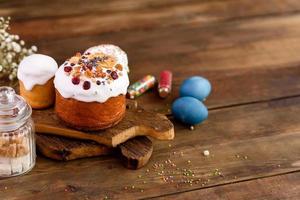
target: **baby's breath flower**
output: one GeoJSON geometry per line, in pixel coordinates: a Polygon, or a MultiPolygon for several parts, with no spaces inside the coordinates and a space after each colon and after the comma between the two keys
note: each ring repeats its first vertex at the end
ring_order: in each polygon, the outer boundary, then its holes
{"type": "Polygon", "coordinates": [[[21,61],[23,58],[36,52],[37,52],[37,47],[35,46],[28,48],[24,47],[25,43],[22,39],[21,41],[18,35],[9,34],[8,29],[9,31],[9,25],[10,17],[4,18],[5,17],[0,17],[0,78],[7,78],[12,81],[16,79],[17,75],[17,71],[18,65],[21,61]]]}
{"type": "Polygon", "coordinates": [[[9,80],[13,81],[15,77],[11,74],[9,76],[9,80]]]}
{"type": "Polygon", "coordinates": [[[32,51],[36,52],[37,51],[37,47],[35,46],[33,46],[31,47],[32,51]]]}

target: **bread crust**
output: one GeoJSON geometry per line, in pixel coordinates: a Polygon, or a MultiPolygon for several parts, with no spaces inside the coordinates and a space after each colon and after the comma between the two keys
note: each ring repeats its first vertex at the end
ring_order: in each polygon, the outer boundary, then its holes
{"type": "Polygon", "coordinates": [[[20,95],[25,98],[25,99],[33,109],[44,109],[49,107],[53,105],[55,101],[55,91],[53,81],[54,78],[53,78],[49,80],[43,85],[35,85],[32,90],[29,91],[25,89],[23,82],[20,80],[19,79],[20,91],[20,95]]]}
{"type": "Polygon", "coordinates": [[[103,103],[95,102],[85,102],[79,101],[75,99],[69,98],[64,98],[56,89],[56,98],[55,109],[57,116],[69,126],[76,129],[89,131],[105,129],[111,127],[115,125],[122,120],[125,114],[126,106],[126,98],[123,94],[116,97],[112,97],[103,103]]]}

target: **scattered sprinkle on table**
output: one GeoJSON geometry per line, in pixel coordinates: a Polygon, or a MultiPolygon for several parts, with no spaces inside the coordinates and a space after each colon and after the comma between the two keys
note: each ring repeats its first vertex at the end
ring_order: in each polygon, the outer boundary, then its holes
{"type": "Polygon", "coordinates": [[[204,150],[203,153],[203,155],[207,157],[207,156],[211,155],[210,154],[209,150],[204,150]]]}

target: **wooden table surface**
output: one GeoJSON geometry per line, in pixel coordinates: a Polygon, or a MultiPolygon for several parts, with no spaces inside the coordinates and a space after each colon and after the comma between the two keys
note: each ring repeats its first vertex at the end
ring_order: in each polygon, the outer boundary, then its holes
{"type": "Polygon", "coordinates": [[[169,99],[161,100],[153,90],[138,99],[139,104],[151,110],[164,113],[169,113],[170,104],[178,94],[178,87],[185,78],[194,75],[200,75],[206,77],[211,81],[213,88],[212,94],[205,103],[209,108],[209,119],[192,131],[179,123],[175,123],[176,139],[170,142],[154,141],[154,151],[149,165],[136,171],[124,169],[118,160],[110,156],[66,162],[57,162],[38,156],[36,167],[26,176],[0,180],[0,199],[140,199],[147,198],[170,199],[239,199],[300,199],[300,31],[300,0],[294,0],[100,0],[67,0],[63,1],[15,0],[1,0],[0,5],[0,16],[12,16],[12,32],[17,33],[29,44],[36,44],[39,48],[39,52],[52,56],[60,63],[77,51],[82,51],[91,46],[103,43],[119,44],[128,54],[131,68],[130,78],[132,83],[146,74],[158,75],[161,69],[171,69],[174,74],[174,91],[169,99]],[[207,148],[212,156],[204,157],[201,153],[207,148]],[[168,165],[169,159],[175,166],[168,165]]]}

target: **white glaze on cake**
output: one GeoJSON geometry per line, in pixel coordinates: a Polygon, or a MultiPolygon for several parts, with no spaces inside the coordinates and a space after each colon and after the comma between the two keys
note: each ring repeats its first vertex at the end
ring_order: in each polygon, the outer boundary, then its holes
{"type": "Polygon", "coordinates": [[[129,79],[126,70],[116,57],[108,56],[105,54],[98,56],[99,53],[94,53],[88,52],[82,55],[78,54],[68,60],[62,65],[59,68],[55,75],[54,84],[57,91],[65,98],[71,98],[75,99],[79,101],[88,102],[98,102],[103,103],[111,97],[116,97],[120,95],[126,95],[128,84],[129,86],[129,79]],[[102,61],[95,62],[90,68],[86,67],[96,58],[100,59],[102,61]],[[88,88],[84,88],[84,82],[88,82],[90,86],[88,88]],[[77,79],[79,83],[74,85],[73,79],[77,79]],[[106,61],[110,62],[109,67],[105,67],[106,61]],[[114,78],[112,78],[112,72],[115,74],[114,78]]]}
{"type": "Polygon", "coordinates": [[[58,68],[58,66],[55,60],[49,56],[44,55],[40,54],[34,54],[24,58],[19,65],[18,70],[17,76],[19,80],[23,82],[25,89],[29,91],[32,90],[35,85],[43,85],[52,78],[53,78],[58,68]]]}
{"type": "Polygon", "coordinates": [[[128,73],[129,71],[128,62],[128,58],[126,53],[119,47],[114,45],[108,44],[102,44],[104,45],[100,45],[92,47],[91,47],[85,51],[85,53],[89,52],[90,53],[94,53],[101,52],[108,55],[112,56],[116,58],[118,63],[122,65],[126,70],[128,73]]]}

